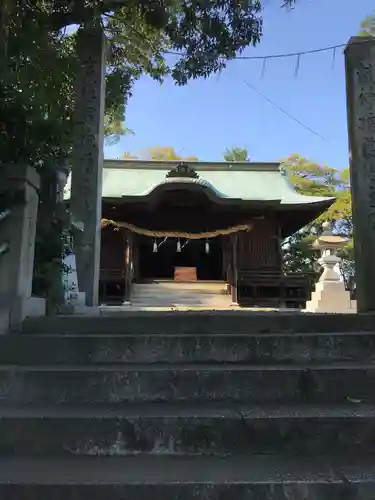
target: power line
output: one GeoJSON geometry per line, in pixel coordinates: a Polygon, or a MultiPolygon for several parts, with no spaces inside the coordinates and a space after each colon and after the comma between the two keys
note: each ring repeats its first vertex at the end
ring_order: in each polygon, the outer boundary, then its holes
{"type": "MultiPolygon", "coordinates": [[[[348,44],[341,44],[333,45],[304,51],[275,54],[260,56],[243,56],[239,55],[230,59],[233,60],[265,60],[263,61],[274,59],[296,57],[323,52],[330,51],[334,51],[334,58],[338,49],[343,48],[348,44]]],[[[120,19],[114,15],[106,14],[106,17],[110,18],[122,23],[143,39],[150,44],[151,48],[153,48],[153,41],[149,39],[146,35],[135,28],[122,19],[120,19]]],[[[179,56],[180,57],[185,57],[190,55],[185,52],[171,51],[165,50],[167,51],[161,51],[162,54],[179,56]]],[[[217,55],[213,55],[212,57],[217,57],[217,55]]]]}
{"type": "MultiPolygon", "coordinates": [[[[272,59],[293,57],[297,57],[297,63],[295,71],[295,76],[298,75],[300,59],[300,56],[327,51],[333,51],[333,56],[332,65],[334,65],[337,49],[345,47],[345,43],[336,45],[305,51],[289,53],[264,56],[237,56],[232,59],[243,60],[263,60],[262,76],[264,74],[267,60],[272,59]]],[[[319,133],[292,115],[273,101],[262,92],[257,89],[247,81],[243,80],[246,85],[274,107],[286,116],[291,119],[304,128],[326,142],[328,140],[319,133]]],[[[111,18],[125,25],[148,43],[153,50],[153,42],[144,34],[129,24],[113,15],[107,14],[107,17],[111,18]]],[[[166,54],[182,56],[187,55],[186,53],[169,51],[161,51],[161,53],[166,54]]]]}
{"type": "MultiPolygon", "coordinates": [[[[295,72],[295,77],[298,73],[300,59],[301,55],[316,53],[332,50],[333,52],[333,65],[335,58],[337,49],[345,46],[346,44],[337,45],[306,51],[290,53],[265,56],[238,56],[232,59],[252,60],[263,60],[262,76],[264,74],[267,60],[271,59],[293,57],[297,57],[297,64],[295,72]]],[[[262,92],[258,90],[247,81],[242,81],[256,93],[278,110],[301,126],[321,139],[327,142],[327,139],[310,127],[292,115],[273,101],[262,92]]],[[[112,15],[108,15],[106,16],[124,24],[142,38],[153,48],[153,42],[148,37],[132,26],[112,15]]],[[[171,51],[164,51],[162,53],[182,56],[185,54],[171,51]]]]}
{"type": "MultiPolygon", "coordinates": [[[[327,51],[331,51],[331,50],[335,51],[340,48],[346,47],[346,44],[339,44],[337,45],[329,46],[321,48],[304,51],[289,53],[278,54],[261,56],[236,56],[230,60],[265,60],[283,58],[295,57],[327,51]]],[[[179,56],[185,56],[188,54],[181,52],[167,51],[163,51],[164,54],[167,54],[179,56]]]]}
{"type": "Polygon", "coordinates": [[[246,80],[242,82],[259,95],[265,100],[285,115],[310,132],[312,133],[321,139],[325,141],[327,141],[328,140],[316,131],[292,115],[269,98],[262,92],[258,90],[246,80]]]}

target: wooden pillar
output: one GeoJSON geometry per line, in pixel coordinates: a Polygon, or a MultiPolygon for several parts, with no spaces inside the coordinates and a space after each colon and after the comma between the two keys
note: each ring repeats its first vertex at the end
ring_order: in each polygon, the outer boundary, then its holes
{"type": "Polygon", "coordinates": [[[277,227],[277,234],[275,237],[276,240],[275,243],[277,255],[277,266],[280,273],[283,273],[283,262],[282,241],[282,235],[281,228],[278,224],[277,227]]]}
{"type": "Polygon", "coordinates": [[[357,295],[357,312],[375,312],[375,268],[374,264],[375,248],[375,37],[352,37],[345,50],[348,123],[352,198],[357,295]]]}
{"type": "Polygon", "coordinates": [[[139,258],[139,250],[140,246],[139,241],[139,235],[135,234],[133,235],[132,250],[132,267],[133,265],[132,277],[136,282],[140,279],[139,258]]]}
{"type": "Polygon", "coordinates": [[[233,280],[232,287],[232,302],[233,306],[238,304],[238,235],[236,232],[232,237],[232,267],[233,265],[232,272],[233,277],[232,282],[233,280]]]}
{"type": "Polygon", "coordinates": [[[227,294],[231,294],[231,284],[230,286],[231,281],[230,272],[231,274],[230,247],[230,237],[228,236],[223,236],[221,239],[222,252],[223,258],[223,273],[224,279],[226,283],[226,288],[227,294]]]}
{"type": "Polygon", "coordinates": [[[123,299],[124,303],[129,303],[131,299],[132,285],[132,262],[133,254],[132,256],[133,251],[132,246],[133,248],[132,242],[133,243],[132,233],[127,230],[124,234],[124,295],[123,299]]]}

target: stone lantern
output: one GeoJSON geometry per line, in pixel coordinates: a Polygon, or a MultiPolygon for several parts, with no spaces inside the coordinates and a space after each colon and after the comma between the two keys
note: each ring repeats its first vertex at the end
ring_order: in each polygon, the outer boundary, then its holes
{"type": "Polygon", "coordinates": [[[324,231],[315,241],[312,245],[314,249],[320,250],[321,256],[318,262],[323,269],[322,273],[311,296],[311,300],[306,303],[306,311],[320,313],[353,313],[357,311],[350,296],[350,292],[346,290],[338,269],[341,259],[337,255],[337,251],[343,247],[347,241],[345,238],[333,234],[330,222],[326,221],[323,225],[324,231]]]}

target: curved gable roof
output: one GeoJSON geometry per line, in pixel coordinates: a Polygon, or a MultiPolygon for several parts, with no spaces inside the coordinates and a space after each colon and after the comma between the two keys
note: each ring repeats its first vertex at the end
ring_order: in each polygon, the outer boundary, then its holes
{"type": "MultiPolygon", "coordinates": [[[[224,200],[260,201],[277,201],[282,205],[330,205],[335,198],[305,196],[298,193],[293,189],[278,163],[260,163],[196,162],[190,161],[186,163],[195,170],[198,176],[194,178],[184,177],[168,177],[168,173],[175,168],[181,162],[124,160],[105,160],[103,172],[103,183],[102,194],[103,198],[138,198],[145,197],[161,186],[176,183],[182,183],[197,184],[212,191],[215,196],[224,200]]],[[[70,183],[69,181],[64,195],[66,199],[70,199],[70,183]]]]}

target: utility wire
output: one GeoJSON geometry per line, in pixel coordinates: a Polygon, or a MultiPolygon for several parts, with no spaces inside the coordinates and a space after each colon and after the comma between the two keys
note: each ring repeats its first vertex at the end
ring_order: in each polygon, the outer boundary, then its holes
{"type": "MultiPolygon", "coordinates": [[[[237,56],[232,59],[241,60],[252,60],[250,59],[264,60],[262,74],[264,74],[266,63],[267,60],[271,59],[293,57],[298,57],[295,75],[297,77],[299,66],[299,60],[301,55],[323,52],[323,51],[334,50],[334,57],[335,57],[337,49],[345,46],[347,44],[338,44],[340,45],[331,46],[323,48],[315,49],[308,51],[280,54],[265,56],[237,56]]],[[[327,139],[310,127],[292,115],[269,98],[262,92],[258,90],[247,81],[243,80],[246,85],[274,107],[301,126],[321,139],[327,142],[327,139]]],[[[111,18],[125,25],[142,38],[153,48],[153,42],[145,35],[125,21],[119,19],[111,14],[107,14],[106,17],[111,18]]],[[[163,51],[160,53],[182,56],[188,54],[170,51],[163,51]]]]}
{"type": "MultiPolygon", "coordinates": [[[[346,46],[346,44],[340,44],[316,49],[304,51],[289,53],[278,54],[261,56],[236,56],[230,60],[264,60],[282,58],[297,57],[305,55],[317,53],[326,51],[335,50],[342,48],[346,46]]],[[[171,51],[163,51],[164,54],[167,54],[179,56],[183,56],[187,55],[186,53],[171,51]]]]}
{"type": "Polygon", "coordinates": [[[305,124],[301,121],[292,115],[269,98],[262,92],[258,90],[246,80],[242,82],[259,95],[265,100],[285,115],[310,132],[312,133],[321,139],[325,141],[327,141],[327,139],[310,127],[305,124]]]}
{"type": "MultiPolygon", "coordinates": [[[[261,56],[241,56],[241,55],[231,58],[231,60],[264,60],[295,57],[328,51],[334,51],[334,54],[336,54],[337,49],[343,48],[348,44],[338,44],[320,48],[303,51],[286,53],[269,55],[261,56]]],[[[149,39],[146,35],[135,28],[122,19],[120,19],[114,15],[110,14],[106,14],[105,16],[125,25],[126,26],[143,39],[150,44],[151,48],[153,47],[153,41],[149,39]]],[[[167,55],[173,55],[181,57],[190,55],[185,52],[171,51],[166,50],[160,52],[167,55]]],[[[213,55],[212,57],[217,57],[217,55],[213,55]]]]}

